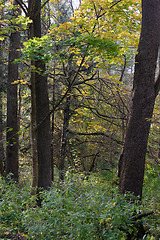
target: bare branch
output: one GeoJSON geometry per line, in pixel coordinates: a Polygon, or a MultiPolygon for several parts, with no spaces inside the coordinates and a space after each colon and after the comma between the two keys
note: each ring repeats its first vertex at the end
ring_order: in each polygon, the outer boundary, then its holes
{"type": "Polygon", "coordinates": [[[21,0],[16,0],[16,1],[19,5],[25,14],[27,17],[28,15],[28,9],[25,3],[21,0]]]}
{"type": "Polygon", "coordinates": [[[126,66],[126,61],[127,63],[126,58],[126,56],[124,54],[124,64],[121,75],[119,81],[121,82],[123,79],[124,74],[126,66]]]}
{"type": "Polygon", "coordinates": [[[118,1],[114,3],[114,4],[110,6],[110,10],[112,8],[120,2],[123,0],[118,0],[118,1]]]}
{"type": "Polygon", "coordinates": [[[122,141],[116,139],[110,136],[103,132],[98,132],[88,133],[76,132],[68,129],[68,132],[71,134],[75,135],[90,136],[100,136],[98,135],[104,136],[111,139],[113,141],[121,145],[123,144],[122,141]]]}
{"type": "Polygon", "coordinates": [[[43,8],[49,1],[50,0],[46,0],[41,6],[41,9],[43,9],[43,8]]]}
{"type": "MultiPolygon", "coordinates": [[[[86,79],[85,79],[82,81],[80,81],[74,84],[74,86],[80,85],[92,80],[95,80],[94,77],[95,76],[97,72],[95,72],[90,78],[86,79]]],[[[80,73],[78,74],[82,77],[80,73]]]]}
{"type": "MultiPolygon", "coordinates": [[[[111,9],[120,2],[123,0],[118,0],[118,1],[114,3],[114,4],[109,7],[109,9],[111,9]]],[[[106,14],[106,10],[105,12],[98,16],[99,18],[105,15],[106,14]]]]}

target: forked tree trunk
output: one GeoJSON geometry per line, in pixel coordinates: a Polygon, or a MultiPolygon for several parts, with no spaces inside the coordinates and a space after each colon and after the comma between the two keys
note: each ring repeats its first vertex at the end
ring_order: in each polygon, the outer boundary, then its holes
{"type": "MultiPolygon", "coordinates": [[[[18,139],[18,113],[17,92],[17,84],[13,84],[18,78],[18,64],[15,64],[14,61],[18,57],[18,53],[17,49],[21,48],[20,47],[20,33],[15,28],[12,32],[10,38],[9,54],[8,67],[8,72],[7,93],[7,132],[6,136],[7,140],[6,159],[6,174],[7,176],[10,172],[12,174],[12,178],[17,182],[19,178],[18,173],[18,152],[19,148],[18,139]]],[[[13,10],[13,17],[16,17],[19,13],[20,15],[20,10],[15,9],[17,10],[13,10]]],[[[14,6],[18,6],[15,0],[13,3],[14,6]]]]}
{"type": "Polygon", "coordinates": [[[133,87],[133,93],[130,112],[129,120],[124,144],[122,161],[122,165],[120,173],[120,177],[119,190],[122,194],[128,191],[132,193],[136,196],[142,197],[142,190],[144,175],[145,162],[145,158],[147,147],[148,138],[154,106],[156,94],[155,91],[155,74],[158,51],[160,33],[160,4],[159,0],[142,0],[142,24],[141,33],[138,50],[135,61],[135,69],[133,87]]]}

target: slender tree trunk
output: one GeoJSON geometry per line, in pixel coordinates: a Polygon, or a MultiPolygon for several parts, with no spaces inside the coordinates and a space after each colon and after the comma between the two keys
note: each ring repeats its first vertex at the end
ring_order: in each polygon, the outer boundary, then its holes
{"type": "MultiPolygon", "coordinates": [[[[33,98],[35,97],[33,104],[36,112],[36,142],[37,146],[38,166],[38,188],[48,189],[51,185],[51,139],[50,122],[50,118],[45,116],[49,116],[49,101],[48,97],[47,78],[45,74],[45,65],[42,60],[35,60],[34,65],[36,70],[35,70],[31,84],[31,89],[32,93],[31,94],[33,98]],[[32,87],[35,88],[33,91],[32,87]]],[[[41,37],[41,0],[29,0],[29,15],[33,22],[31,25],[31,37],[41,37]]],[[[33,141],[33,134],[32,139],[33,141]]]]}
{"type": "Polygon", "coordinates": [[[70,104],[71,98],[70,91],[68,95],[69,96],[67,96],[64,108],[64,113],[63,128],[61,142],[61,152],[59,166],[59,179],[60,181],[64,181],[65,171],[65,162],[67,150],[67,145],[68,131],[70,116],[70,104]]]}
{"type": "MultiPolygon", "coordinates": [[[[0,86],[0,173],[3,177],[4,175],[4,154],[3,139],[3,118],[2,103],[2,90],[0,86]]],[[[1,77],[0,80],[1,81],[2,81],[1,77]]]]}
{"type": "MultiPolygon", "coordinates": [[[[36,96],[35,77],[35,69],[31,67],[31,75],[30,79],[31,89],[31,143],[32,161],[32,184],[31,195],[36,194],[37,190],[38,182],[38,162],[37,145],[36,126],[36,96]]],[[[34,1],[29,1],[29,14],[32,19],[32,16],[34,9],[35,6],[34,1]]],[[[29,39],[32,39],[34,36],[35,35],[34,30],[34,24],[30,24],[29,33],[29,39]]],[[[31,66],[35,66],[35,61],[31,60],[31,66]]]]}
{"type": "Polygon", "coordinates": [[[2,93],[0,88],[0,173],[3,177],[4,175],[4,155],[3,140],[3,120],[2,115],[3,117],[2,108],[2,93]]]}
{"type": "MultiPolygon", "coordinates": [[[[51,136],[51,181],[54,181],[54,148],[53,144],[54,136],[54,123],[55,115],[55,111],[53,111],[52,116],[51,129],[52,127],[51,136]]],[[[54,109],[55,103],[55,78],[53,81],[52,96],[52,106],[54,109]]]]}
{"type": "MultiPolygon", "coordinates": [[[[67,145],[68,135],[69,121],[71,116],[70,109],[71,98],[72,88],[70,88],[66,97],[66,101],[64,105],[64,111],[63,128],[61,142],[61,149],[59,165],[59,181],[64,181],[65,173],[65,163],[67,151],[67,145]]],[[[68,60],[68,76],[69,74],[68,82],[71,83],[72,81],[72,76],[73,78],[72,71],[73,67],[72,65],[72,61],[73,55],[71,54],[68,60]]]]}
{"type": "Polygon", "coordinates": [[[122,194],[128,191],[132,193],[136,196],[142,197],[142,190],[144,174],[145,162],[145,158],[149,133],[156,94],[155,93],[155,74],[158,51],[159,39],[159,31],[160,29],[159,24],[160,6],[159,0],[149,1],[151,0],[142,0],[142,26],[141,33],[138,50],[135,61],[135,69],[133,87],[133,94],[128,125],[125,140],[123,151],[122,162],[122,166],[120,176],[119,190],[122,194]]]}
{"type": "Polygon", "coordinates": [[[3,73],[2,63],[3,53],[2,48],[2,44],[0,40],[0,173],[3,177],[4,175],[4,155],[3,140],[3,118],[2,103],[3,101],[2,100],[3,84],[3,76],[2,71],[3,73]]]}
{"type": "MultiPolygon", "coordinates": [[[[20,47],[20,33],[15,28],[10,37],[9,55],[8,66],[8,73],[7,94],[7,132],[6,136],[7,140],[6,159],[6,175],[7,175],[12,172],[12,178],[16,181],[18,181],[19,177],[18,172],[19,165],[18,167],[18,152],[19,148],[18,139],[18,117],[17,90],[17,84],[13,84],[18,78],[18,64],[15,64],[14,61],[18,57],[18,53],[17,49],[21,48],[20,47]]],[[[13,11],[13,17],[16,17],[21,12],[17,9],[13,11]]],[[[13,3],[14,6],[18,6],[15,0],[13,3]]]]}
{"type": "MultiPolygon", "coordinates": [[[[4,85],[3,80],[3,60],[2,62],[3,56],[3,45],[1,40],[0,42],[0,173],[3,177],[4,175],[4,165],[5,157],[4,153],[3,138],[3,129],[4,131],[3,122],[3,103],[2,105],[3,101],[3,83],[4,85]]],[[[0,13],[1,17],[3,13],[2,9],[1,8],[0,13]]],[[[1,29],[1,25],[0,23],[0,27],[1,29]]]]}
{"type": "MultiPolygon", "coordinates": [[[[32,88],[31,89],[31,140],[32,158],[32,187],[31,194],[36,194],[36,189],[38,185],[38,163],[37,146],[36,128],[36,98],[35,81],[35,74],[34,70],[31,70],[31,78],[30,80],[32,88]]],[[[31,64],[33,67],[35,63],[32,61],[31,60],[31,64]]]]}

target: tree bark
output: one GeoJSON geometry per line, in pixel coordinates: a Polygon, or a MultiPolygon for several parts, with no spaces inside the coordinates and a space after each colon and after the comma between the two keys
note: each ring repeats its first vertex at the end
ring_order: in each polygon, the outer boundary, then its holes
{"type": "MultiPolygon", "coordinates": [[[[36,88],[34,90],[31,95],[36,98],[34,100],[36,115],[36,136],[37,145],[38,167],[38,188],[48,189],[51,185],[51,135],[50,126],[49,107],[49,103],[47,83],[47,78],[45,74],[45,63],[40,59],[34,62],[35,69],[34,75],[32,80],[31,91],[33,91],[32,86],[36,88]]],[[[33,22],[32,23],[30,29],[32,37],[41,37],[41,0],[29,0],[29,15],[33,22]]]]}
{"type": "MultiPolygon", "coordinates": [[[[36,73],[36,111],[37,131],[37,142],[38,162],[38,187],[41,188],[48,189],[51,185],[51,134],[50,125],[49,108],[48,90],[47,87],[47,79],[45,75],[38,75],[40,74],[36,73]],[[48,116],[47,118],[45,117],[48,116]]],[[[42,70],[42,74],[45,72],[45,67],[43,63],[41,62],[36,62],[35,67],[36,65],[36,69],[40,69],[42,70]]]]}
{"type": "MultiPolygon", "coordinates": [[[[36,96],[35,77],[35,69],[32,69],[31,67],[31,75],[30,79],[31,89],[31,144],[32,162],[32,184],[31,193],[32,195],[36,194],[37,190],[38,182],[38,162],[37,145],[36,126],[37,125],[36,120],[36,96]]],[[[31,19],[33,14],[35,4],[31,1],[28,2],[29,8],[29,15],[31,19]]],[[[29,34],[28,38],[31,39],[33,38],[35,34],[34,31],[34,24],[30,24],[29,30],[29,34]]],[[[31,66],[35,66],[35,61],[31,60],[31,66]]]]}
{"type": "Polygon", "coordinates": [[[3,72],[2,63],[3,65],[2,61],[3,55],[2,47],[2,43],[0,40],[0,173],[3,177],[4,175],[4,155],[3,138],[3,119],[2,102],[4,101],[2,101],[3,85],[3,72]]]}
{"type": "Polygon", "coordinates": [[[160,21],[159,20],[160,5],[159,0],[152,1],[148,0],[142,0],[142,23],[141,34],[138,48],[138,52],[136,56],[135,63],[135,69],[133,87],[133,93],[132,97],[130,113],[123,150],[122,163],[122,167],[120,173],[119,191],[122,194],[128,191],[132,193],[136,196],[140,196],[142,199],[142,190],[144,174],[145,162],[145,158],[147,147],[148,138],[154,106],[156,94],[155,93],[155,74],[157,58],[158,54],[159,38],[160,34],[159,33],[160,28],[159,25],[160,21]]]}
{"type": "MultiPolygon", "coordinates": [[[[53,183],[54,179],[54,147],[53,145],[54,135],[55,119],[55,112],[54,110],[52,114],[51,118],[52,116],[51,125],[51,180],[53,183]]],[[[52,106],[54,109],[55,105],[55,79],[53,79],[52,94],[52,106]]],[[[55,72],[55,66],[54,68],[54,74],[55,72]]]]}
{"type": "Polygon", "coordinates": [[[2,93],[0,88],[0,173],[3,177],[4,175],[4,155],[3,140],[3,124],[2,113],[3,115],[2,110],[2,93]]]}
{"type": "MultiPolygon", "coordinates": [[[[8,72],[7,93],[7,132],[6,136],[7,140],[6,159],[6,174],[7,176],[10,172],[12,174],[12,178],[16,181],[18,181],[19,177],[18,170],[19,166],[18,161],[18,149],[19,151],[18,135],[17,133],[19,129],[18,128],[18,113],[17,92],[17,84],[13,84],[18,78],[18,64],[15,64],[14,61],[18,57],[18,53],[17,49],[21,48],[20,47],[20,33],[15,28],[12,32],[10,36],[9,56],[8,65],[8,72]]],[[[13,10],[13,17],[15,17],[20,14],[20,10],[16,9],[17,10],[13,10]]],[[[13,3],[14,6],[18,6],[15,0],[13,3]]]]}
{"type": "MultiPolygon", "coordinates": [[[[32,158],[32,184],[31,195],[36,194],[36,189],[38,185],[38,163],[37,146],[36,128],[36,98],[35,81],[35,75],[34,70],[31,70],[31,80],[30,78],[31,86],[32,86],[31,89],[31,140],[32,158]]],[[[31,64],[33,67],[35,63],[32,61],[31,60],[31,64]]]]}
{"type": "Polygon", "coordinates": [[[70,116],[70,106],[71,96],[69,91],[67,98],[66,96],[66,100],[64,108],[64,112],[63,127],[61,142],[61,152],[59,166],[59,179],[60,181],[64,181],[65,171],[65,162],[67,150],[67,143],[68,135],[68,131],[70,116]]]}

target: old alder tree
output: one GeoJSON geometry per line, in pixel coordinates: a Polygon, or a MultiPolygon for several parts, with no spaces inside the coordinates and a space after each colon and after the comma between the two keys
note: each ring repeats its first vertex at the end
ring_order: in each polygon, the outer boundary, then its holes
{"type": "Polygon", "coordinates": [[[142,23],[141,32],[138,49],[135,60],[135,71],[134,75],[133,88],[130,111],[129,119],[126,134],[123,150],[120,166],[120,178],[119,187],[120,193],[131,192],[136,196],[140,196],[142,199],[142,190],[144,174],[145,162],[145,158],[149,133],[154,106],[156,97],[159,91],[159,84],[160,80],[159,76],[155,82],[155,76],[158,53],[160,30],[159,26],[160,20],[160,1],[158,0],[153,1],[147,0],[142,0],[142,23]]]}

